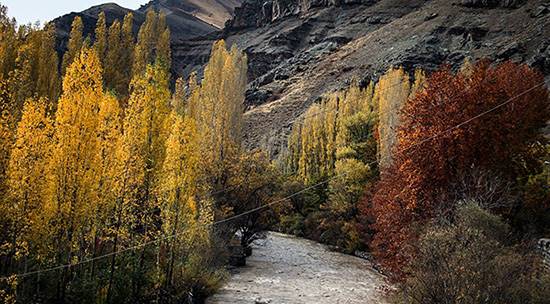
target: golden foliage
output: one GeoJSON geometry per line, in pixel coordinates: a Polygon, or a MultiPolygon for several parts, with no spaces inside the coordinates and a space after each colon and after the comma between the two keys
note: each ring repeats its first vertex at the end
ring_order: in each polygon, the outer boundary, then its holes
{"type": "Polygon", "coordinates": [[[203,166],[208,176],[212,177],[215,185],[227,166],[227,161],[239,153],[242,138],[242,115],[244,111],[244,103],[247,80],[247,56],[235,47],[228,51],[224,41],[220,40],[214,44],[210,60],[205,68],[204,77],[200,85],[196,83],[196,78],[192,76],[189,83],[190,93],[188,104],[189,113],[196,121],[198,134],[201,139],[201,153],[203,161],[209,165],[203,166]]]}

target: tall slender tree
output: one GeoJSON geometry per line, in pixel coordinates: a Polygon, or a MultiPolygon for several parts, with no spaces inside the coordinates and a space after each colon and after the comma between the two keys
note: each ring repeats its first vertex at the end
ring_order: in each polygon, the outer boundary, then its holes
{"type": "MultiPolygon", "coordinates": [[[[98,138],[97,134],[99,106],[103,97],[103,88],[100,63],[95,51],[84,48],[68,68],[63,83],[63,92],[56,113],[54,147],[48,173],[50,180],[46,210],[50,223],[52,239],[58,248],[55,263],[66,263],[83,258],[90,247],[92,231],[94,225],[96,205],[98,201],[98,190],[100,171],[98,152],[98,138]]],[[[57,297],[63,302],[65,295],[65,289],[70,269],[66,269],[60,283],[63,287],[57,297]]]]}
{"type": "Polygon", "coordinates": [[[65,75],[66,71],[68,67],[75,59],[79,55],[81,50],[84,43],[83,34],[83,23],[81,18],[78,15],[73,21],[71,29],[70,37],[68,42],[67,49],[63,57],[62,68],[62,75],[65,75]]]}
{"type": "Polygon", "coordinates": [[[107,49],[107,27],[105,13],[101,12],[98,16],[98,20],[96,24],[94,48],[98,55],[102,64],[102,67],[105,67],[105,60],[107,49]]]}
{"type": "Polygon", "coordinates": [[[55,28],[53,24],[48,24],[42,33],[42,39],[39,51],[38,60],[39,61],[37,85],[37,90],[38,96],[47,97],[51,104],[56,102],[60,94],[61,84],[58,67],[59,67],[59,60],[57,52],[55,50],[55,28]]]}
{"type": "Polygon", "coordinates": [[[52,146],[53,124],[48,114],[46,100],[42,99],[37,101],[28,99],[24,108],[22,118],[18,125],[15,144],[11,153],[7,171],[8,187],[6,204],[1,207],[8,212],[11,225],[11,229],[4,231],[11,236],[12,242],[9,246],[11,252],[10,257],[20,259],[32,252],[39,252],[37,247],[41,242],[40,228],[43,224],[41,216],[44,205],[44,195],[48,181],[43,176],[49,160],[52,146]]]}
{"type": "Polygon", "coordinates": [[[216,185],[224,181],[223,173],[227,167],[227,161],[238,154],[241,145],[242,117],[244,110],[244,102],[247,79],[247,57],[234,46],[229,52],[224,41],[220,40],[214,44],[210,60],[205,68],[204,77],[200,85],[191,82],[189,87],[194,88],[189,100],[190,115],[197,121],[197,129],[202,140],[201,151],[207,165],[203,167],[208,171],[207,175],[212,177],[212,184],[216,185]]]}

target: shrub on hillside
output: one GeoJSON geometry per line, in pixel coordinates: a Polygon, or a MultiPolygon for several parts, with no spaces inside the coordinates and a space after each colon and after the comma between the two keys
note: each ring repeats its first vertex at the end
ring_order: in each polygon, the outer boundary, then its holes
{"type": "Polygon", "coordinates": [[[394,301],[398,303],[437,303],[441,304],[450,303],[543,303],[550,298],[550,290],[544,286],[545,278],[536,274],[538,259],[520,252],[517,248],[510,245],[510,227],[499,217],[484,210],[477,205],[472,203],[461,206],[458,210],[456,218],[452,224],[432,224],[418,241],[416,258],[410,266],[410,276],[401,286],[400,292],[394,301]]]}

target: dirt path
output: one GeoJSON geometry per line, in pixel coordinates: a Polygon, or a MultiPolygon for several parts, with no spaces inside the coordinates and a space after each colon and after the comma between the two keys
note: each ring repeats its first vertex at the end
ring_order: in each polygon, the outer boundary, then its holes
{"type": "Polygon", "coordinates": [[[311,241],[276,233],[269,233],[267,239],[254,246],[254,253],[247,261],[247,266],[236,270],[226,284],[218,293],[207,300],[207,304],[257,303],[262,304],[287,304],[310,303],[314,304],[359,303],[386,303],[382,298],[379,289],[383,284],[383,278],[372,269],[369,262],[362,259],[330,251],[324,246],[311,241]]]}

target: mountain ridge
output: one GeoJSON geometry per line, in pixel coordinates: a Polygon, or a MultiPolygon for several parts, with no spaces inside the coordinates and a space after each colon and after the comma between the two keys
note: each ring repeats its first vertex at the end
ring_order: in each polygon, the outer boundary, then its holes
{"type": "Polygon", "coordinates": [[[125,15],[130,12],[134,14],[134,29],[136,32],[144,21],[146,12],[150,9],[163,12],[166,16],[168,25],[171,30],[173,42],[178,42],[205,35],[219,31],[223,26],[232,16],[235,7],[241,4],[241,0],[152,0],[135,10],[125,8],[115,3],[109,2],[91,7],[81,12],[72,12],[59,17],[51,21],[56,25],[59,49],[64,50],[67,42],[73,20],[77,16],[82,18],[84,26],[84,35],[88,35],[93,36],[98,16],[101,12],[105,12],[107,24],[108,26],[117,19],[122,20],[125,15]]]}

